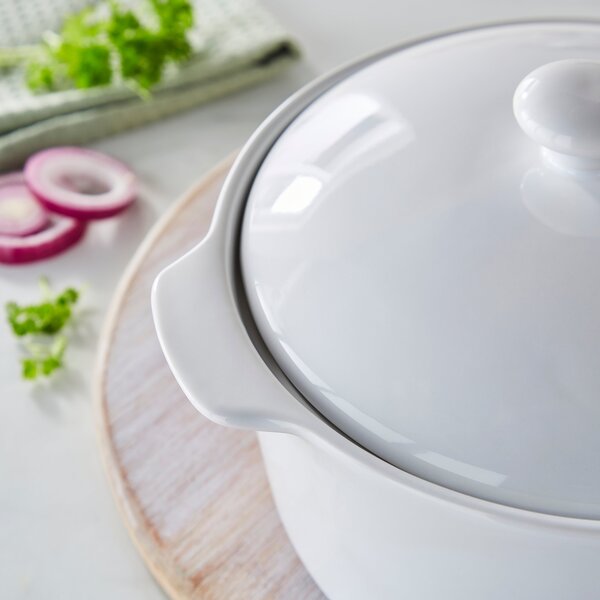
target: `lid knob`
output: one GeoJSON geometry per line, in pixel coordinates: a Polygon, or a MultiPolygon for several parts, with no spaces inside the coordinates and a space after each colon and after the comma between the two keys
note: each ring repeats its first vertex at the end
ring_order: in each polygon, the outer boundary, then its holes
{"type": "Polygon", "coordinates": [[[528,136],[541,146],[544,159],[553,166],[565,169],[584,170],[600,170],[600,61],[577,59],[570,59],[550,63],[536,69],[526,76],[517,87],[513,102],[514,114],[519,124],[528,136]]]}

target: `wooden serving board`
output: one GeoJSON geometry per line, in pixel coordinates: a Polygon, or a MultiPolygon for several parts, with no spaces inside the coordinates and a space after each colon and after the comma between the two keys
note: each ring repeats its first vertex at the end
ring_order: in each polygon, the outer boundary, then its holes
{"type": "Polygon", "coordinates": [[[255,434],[216,426],[197,413],[182,393],[167,366],[155,335],[150,306],[150,288],[157,273],[200,240],[208,229],[216,199],[233,159],[229,158],[220,165],[180,200],[150,233],[133,260],[120,285],[101,342],[96,384],[97,411],[101,448],[110,483],[130,534],[155,578],[171,598],[312,600],[323,597],[298,559],[282,527],[272,501],[255,434]]]}

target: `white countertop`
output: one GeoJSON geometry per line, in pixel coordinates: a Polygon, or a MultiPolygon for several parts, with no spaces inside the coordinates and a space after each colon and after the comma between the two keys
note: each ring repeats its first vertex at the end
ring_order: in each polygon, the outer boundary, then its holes
{"type": "Polygon", "coordinates": [[[147,127],[103,141],[95,146],[125,160],[138,174],[143,185],[139,203],[122,217],[94,225],[78,248],[50,261],[19,267],[0,267],[0,497],[0,598],[148,600],[164,597],[134,549],[112,499],[100,461],[91,398],[91,378],[98,335],[115,286],[126,265],[147,230],[166,208],[208,169],[241,144],[266,115],[289,94],[315,76],[367,52],[417,36],[476,23],[535,17],[600,17],[599,0],[371,0],[367,2],[348,0],[263,0],[297,38],[305,50],[303,61],[279,78],[261,86],[147,127]],[[43,274],[49,277],[56,291],[69,284],[90,284],[81,302],[95,310],[89,319],[90,331],[71,346],[68,356],[69,369],[47,385],[33,386],[21,380],[15,341],[4,324],[4,305],[7,300],[32,301],[38,299],[37,279],[43,274]]]}

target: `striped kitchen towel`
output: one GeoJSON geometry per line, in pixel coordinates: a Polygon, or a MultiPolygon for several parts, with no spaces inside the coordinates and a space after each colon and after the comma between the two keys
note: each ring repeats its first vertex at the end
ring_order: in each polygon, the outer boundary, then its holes
{"type": "MultiPolygon", "coordinates": [[[[142,99],[124,85],[84,90],[70,90],[39,94],[31,93],[25,85],[22,69],[0,72],[0,171],[16,168],[34,151],[53,145],[82,145],[105,136],[147,123],[217,98],[268,78],[289,65],[298,55],[298,47],[284,29],[254,0],[194,0],[196,25],[190,36],[194,52],[193,58],[154,88],[150,99],[142,99]]],[[[24,1],[0,0],[0,46],[15,46],[36,43],[44,31],[59,29],[64,16],[90,4],[90,0],[30,0],[24,1]]]]}

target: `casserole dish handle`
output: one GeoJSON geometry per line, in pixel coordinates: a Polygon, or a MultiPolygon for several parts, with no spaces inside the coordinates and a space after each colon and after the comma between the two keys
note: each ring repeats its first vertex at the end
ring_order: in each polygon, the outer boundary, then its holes
{"type": "Polygon", "coordinates": [[[187,397],[202,414],[220,424],[253,430],[298,433],[314,426],[315,418],[310,408],[287,389],[265,364],[252,342],[240,317],[230,276],[227,255],[219,241],[220,236],[213,228],[203,242],[161,272],[155,280],[152,291],[152,310],[159,341],[170,368],[187,397]]]}

